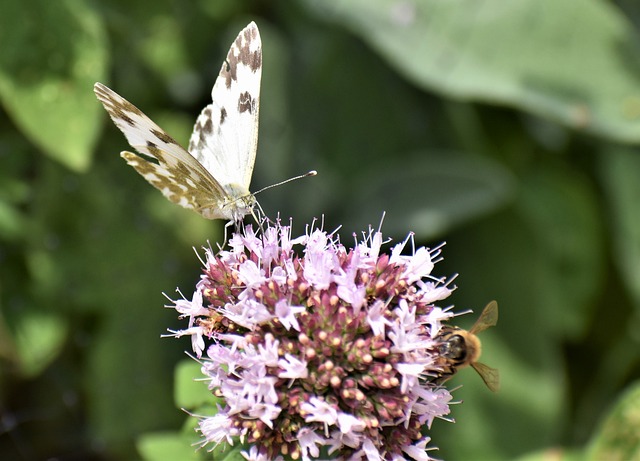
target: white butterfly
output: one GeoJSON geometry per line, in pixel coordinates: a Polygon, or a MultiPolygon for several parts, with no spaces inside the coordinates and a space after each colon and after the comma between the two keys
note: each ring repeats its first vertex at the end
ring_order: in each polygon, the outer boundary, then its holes
{"type": "Polygon", "coordinates": [[[224,219],[239,222],[246,214],[251,213],[256,202],[249,189],[257,148],[260,85],[262,66],[262,50],[259,32],[256,23],[252,22],[242,30],[233,43],[223,64],[212,90],[212,103],[204,108],[196,121],[187,151],[135,106],[101,83],[95,83],[94,91],[116,125],[124,134],[129,144],[139,152],[155,160],[149,160],[125,150],[120,155],[151,184],[162,192],[169,200],[186,208],[194,210],[209,219],[224,219]]]}

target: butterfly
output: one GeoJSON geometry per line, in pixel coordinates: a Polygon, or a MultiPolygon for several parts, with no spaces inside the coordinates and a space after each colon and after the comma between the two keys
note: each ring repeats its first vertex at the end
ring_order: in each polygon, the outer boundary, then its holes
{"type": "Polygon", "coordinates": [[[212,103],[204,108],[197,119],[187,151],[134,105],[101,83],[94,84],[94,92],[117,127],[122,131],[130,145],[143,156],[124,151],[120,155],[151,184],[162,192],[170,201],[199,213],[207,219],[224,219],[238,223],[245,215],[252,213],[257,200],[249,190],[257,149],[260,86],[262,69],[262,46],[258,28],[252,21],[239,34],[232,44],[212,89],[212,103]]]}

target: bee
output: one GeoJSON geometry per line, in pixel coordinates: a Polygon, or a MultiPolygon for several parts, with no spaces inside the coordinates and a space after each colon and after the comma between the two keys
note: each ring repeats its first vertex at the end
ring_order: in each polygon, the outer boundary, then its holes
{"type": "Polygon", "coordinates": [[[436,375],[435,383],[442,383],[447,380],[460,369],[470,365],[480,376],[489,389],[496,393],[499,388],[499,371],[477,361],[481,354],[481,343],[476,334],[488,328],[497,324],[498,316],[498,305],[496,301],[491,301],[484,309],[480,316],[470,330],[464,330],[458,327],[444,326],[436,337],[436,347],[441,359],[437,365],[443,370],[436,375]]]}
{"type": "Polygon", "coordinates": [[[227,318],[217,312],[212,310],[208,318],[198,318],[196,322],[198,326],[202,327],[206,336],[210,336],[217,333],[222,334],[228,333],[233,330],[231,323],[227,318]]]}

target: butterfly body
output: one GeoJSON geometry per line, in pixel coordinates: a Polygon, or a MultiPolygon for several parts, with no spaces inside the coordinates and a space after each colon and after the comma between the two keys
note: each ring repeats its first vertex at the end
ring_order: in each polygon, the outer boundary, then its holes
{"type": "Polygon", "coordinates": [[[140,155],[126,151],[121,153],[122,157],[151,184],[163,193],[170,201],[197,212],[207,219],[223,219],[237,222],[252,211],[257,201],[249,189],[257,148],[260,83],[262,64],[262,52],[260,36],[256,25],[252,22],[242,30],[233,43],[222,66],[212,90],[212,102],[203,109],[196,121],[187,151],[134,105],[101,83],[95,83],[94,91],[116,125],[124,134],[130,144],[140,155]]]}

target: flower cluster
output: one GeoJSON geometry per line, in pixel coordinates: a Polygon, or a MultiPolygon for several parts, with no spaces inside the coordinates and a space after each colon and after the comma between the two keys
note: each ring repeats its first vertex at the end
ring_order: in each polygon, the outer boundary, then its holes
{"type": "Polygon", "coordinates": [[[255,233],[251,225],[233,234],[227,251],[207,250],[204,273],[191,300],[176,300],[173,307],[190,322],[188,329],[171,332],[176,336],[191,335],[193,350],[199,358],[205,350],[205,340],[209,341],[202,369],[214,394],[226,402],[216,415],[199,419],[202,445],[241,442],[248,448],[243,457],[253,460],[332,458],[336,459],[429,460],[425,451],[430,438],[423,434],[435,418],[448,415],[451,394],[432,379],[440,372],[436,339],[442,323],[453,314],[434,305],[451,294],[448,281],[430,275],[441,249],[414,248],[409,256],[403,253],[411,237],[391,248],[390,254],[381,253],[382,233],[370,230],[348,250],[335,235],[310,227],[305,235],[292,239],[290,227],[277,223],[255,233]]]}

